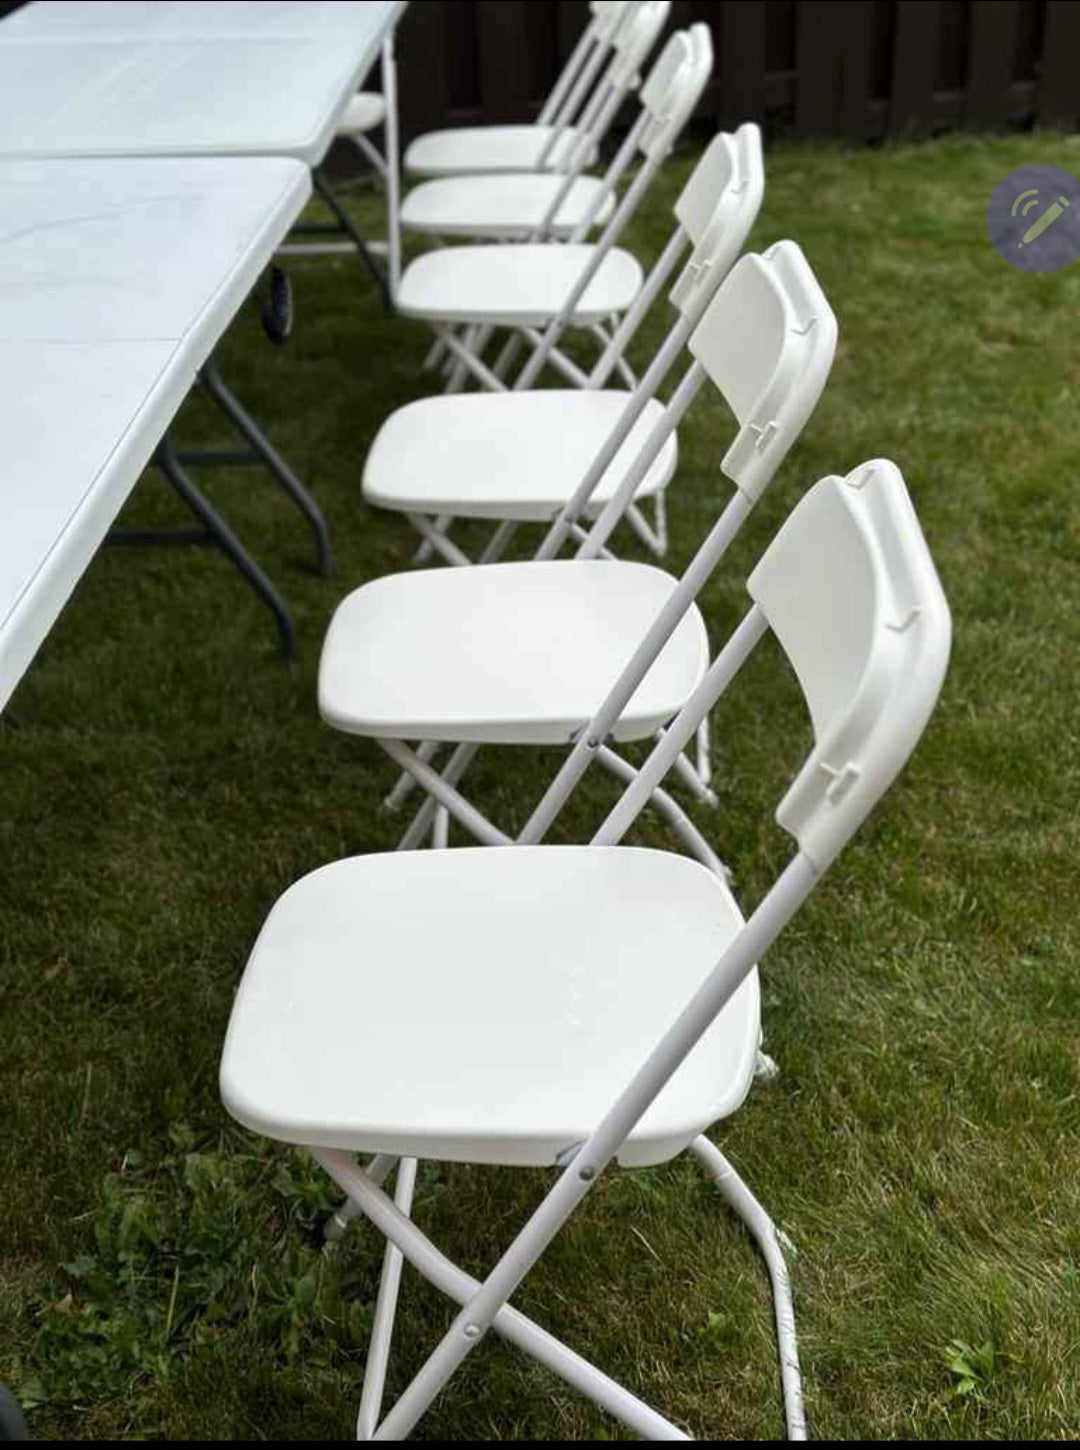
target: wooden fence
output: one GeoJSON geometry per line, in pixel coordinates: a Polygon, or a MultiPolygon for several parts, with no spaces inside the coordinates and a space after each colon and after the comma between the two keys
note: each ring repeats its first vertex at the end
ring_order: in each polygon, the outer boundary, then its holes
{"type": "MultiPolygon", "coordinates": [[[[714,81],[701,107],[701,120],[725,126],[756,118],[771,131],[810,137],[838,137],[857,143],[892,137],[913,138],[960,126],[988,129],[1030,124],[1074,128],[1080,115],[1080,0],[676,0],[671,12],[674,26],[702,19],[712,26],[717,59],[714,81]]],[[[521,119],[535,111],[586,19],[585,0],[414,0],[401,29],[403,120],[408,133],[438,125],[521,119]]]]}
{"type": "MultiPolygon", "coordinates": [[[[704,20],[712,26],[717,58],[715,78],[701,106],[701,121],[716,126],[757,118],[771,134],[842,138],[855,144],[890,137],[913,138],[960,126],[987,129],[1033,124],[1075,129],[1080,113],[1080,0],[675,0],[672,25],[704,20]]],[[[400,33],[402,116],[406,135],[442,125],[524,119],[534,114],[587,18],[586,0],[413,0],[400,33]]],[[[0,15],[17,7],[11,0],[0,0],[0,15]]]]}

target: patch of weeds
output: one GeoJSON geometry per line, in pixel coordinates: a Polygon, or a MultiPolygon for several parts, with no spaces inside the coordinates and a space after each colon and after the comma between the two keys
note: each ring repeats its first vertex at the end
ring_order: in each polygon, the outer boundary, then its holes
{"type": "Polygon", "coordinates": [[[88,1246],[29,1306],[34,1331],[17,1389],[25,1408],[84,1409],[122,1396],[144,1404],[153,1387],[164,1385],[190,1355],[213,1338],[257,1325],[260,1342],[290,1363],[305,1349],[309,1333],[324,1355],[337,1343],[352,1348],[365,1342],[370,1318],[366,1298],[355,1294],[340,1254],[323,1252],[317,1231],[320,1221],[335,1205],[331,1186],[306,1154],[252,1149],[250,1139],[197,1148],[188,1129],[175,1127],[166,1153],[151,1167],[133,1152],[104,1180],[88,1246]]]}
{"type": "Polygon", "coordinates": [[[985,1341],[977,1347],[963,1341],[955,1340],[948,1347],[945,1357],[946,1366],[952,1381],[951,1392],[954,1398],[979,1400],[985,1395],[1001,1365],[1002,1357],[992,1340],[985,1341]]]}

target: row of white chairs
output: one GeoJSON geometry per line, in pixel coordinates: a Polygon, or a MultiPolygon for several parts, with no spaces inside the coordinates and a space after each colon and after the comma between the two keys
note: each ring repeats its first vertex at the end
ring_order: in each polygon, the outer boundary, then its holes
{"type": "MultiPolygon", "coordinates": [[[[449,365],[449,394],[411,404],[387,420],[368,455],[363,486],[369,502],[403,513],[448,567],[387,576],[353,591],[335,612],[320,661],[319,708],[330,726],[377,742],[404,772],[388,803],[425,796],[396,852],[339,861],[303,878],[274,905],[252,953],[234,1006],[220,1071],[224,1104],[249,1129],[309,1149],[347,1197],[327,1231],[335,1239],[361,1214],[387,1239],[358,1423],[359,1439],[404,1439],[489,1329],[506,1338],[646,1439],[689,1439],[675,1424],[512,1307],[513,1294],[605,1170],[660,1165],[689,1150],[760,1244],[772,1281],[788,1436],[806,1436],[792,1298],[780,1233],[707,1133],[745,1101],[761,1059],[759,963],[907,761],[932,713],[951,647],[948,607],[899,469],[878,459],[806,490],[747,578],[743,618],[715,653],[697,600],[807,424],[832,370],[836,318],[802,250],[791,240],[743,253],[765,191],[759,132],[750,125],[712,140],[675,205],[675,230],[647,280],[639,271],[603,344],[596,368],[560,389],[535,387],[569,332],[592,326],[579,281],[620,255],[611,232],[627,203],[615,199],[596,245],[562,234],[432,252],[404,272],[402,293],[416,296],[412,268],[435,270],[459,249],[476,258],[475,306],[429,310],[449,365]],[[806,698],[813,743],[775,813],[795,851],[752,911],[740,907],[719,852],[679,802],[672,779],[708,801],[706,725],[767,635],[776,637],[806,698]],[[535,1211],[482,1282],[449,1261],[410,1217],[419,1160],[560,1170],[535,1211]],[[735,424],[718,467],[732,492],[682,574],[615,556],[609,545],[623,521],[657,553],[666,546],[662,517],[647,525],[641,509],[678,479],[677,430],[702,389],[716,389],[735,424]],[[483,744],[562,748],[563,760],[514,836],[492,821],[461,787],[483,744]],[[452,1326],[389,1413],[381,1410],[403,1263],[408,1263],[460,1307],[452,1326]],[[588,845],[545,844],[591,765],[608,769],[625,788],[588,845]],[[629,340],[666,289],[676,317],[639,383],[608,387],[629,340]],[[558,276],[547,311],[504,308],[496,298],[515,261],[521,293],[548,268],[558,276]],[[643,811],[658,811],[683,849],[674,852],[623,845],[643,811]],[[452,518],[489,518],[497,531],[477,564],[448,537],[452,518]],[[503,562],[511,532],[525,521],[549,525],[533,559],[503,562]],[[510,331],[496,368],[482,362],[488,332],[510,331]],[[652,740],[647,759],[636,767],[618,746],[652,740]],[[479,845],[448,848],[453,824],[479,845]],[[658,392],[681,369],[665,403],[658,392]]],[[[563,147],[565,180],[602,140],[618,42],[660,8],[647,3],[593,6],[593,21],[530,143],[540,164],[563,147]]],[[[711,69],[692,32],[674,36],[642,87],[634,190],[670,151],[711,69]]],[[[465,145],[416,143],[412,159],[480,155],[483,136],[465,145]]],[[[738,740],[724,735],[724,763],[737,761],[738,740]]]]}

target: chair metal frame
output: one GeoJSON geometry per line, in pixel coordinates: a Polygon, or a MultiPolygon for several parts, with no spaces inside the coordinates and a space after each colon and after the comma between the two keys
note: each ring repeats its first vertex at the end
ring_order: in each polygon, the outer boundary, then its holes
{"type": "MultiPolygon", "coordinates": [[[[902,478],[894,465],[878,459],[846,476],[824,478],[803,497],[746,583],[751,606],[713,661],[708,673],[592,840],[594,846],[618,846],[708,712],[718,703],[766,634],[776,636],[802,687],[813,728],[813,745],[775,814],[798,848],[692,997],[586,1140],[560,1158],[561,1174],[482,1283],[454,1266],[410,1219],[416,1161],[381,1153],[362,1169],[351,1152],[315,1146],[309,1150],[349,1199],[327,1229],[336,1238],[352,1218],[363,1214],[388,1240],[358,1423],[359,1439],[396,1440],[406,1438],[466,1358],[492,1328],[631,1429],[652,1440],[687,1440],[685,1432],[510,1306],[511,1297],[626,1143],[645,1113],[797,912],[906,763],[931,717],[947,668],[952,633],[948,607],[902,478]],[[452,1325],[386,1417],[379,1419],[404,1260],[461,1308],[452,1325]],[[398,1175],[393,1199],[383,1187],[396,1167],[398,1175]]],[[[789,1439],[807,1438],[793,1302],[780,1233],[719,1150],[702,1134],[688,1146],[761,1247],[772,1284],[783,1396],[789,1439]]],[[[616,707],[609,699],[588,728],[581,749],[592,753],[616,707]]],[[[567,797],[565,767],[546,793],[555,810],[567,797]]]]}

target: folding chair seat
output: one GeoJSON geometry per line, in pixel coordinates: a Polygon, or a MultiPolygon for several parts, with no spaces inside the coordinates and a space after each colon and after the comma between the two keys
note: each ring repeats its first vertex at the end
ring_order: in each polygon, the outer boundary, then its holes
{"type": "MultiPolygon", "coordinates": [[[[369,504],[410,514],[490,518],[547,522],[559,513],[617,425],[628,403],[625,392],[552,389],[502,394],[463,394],[424,399],[399,409],[383,425],[364,464],[363,492],[369,504]]],[[[664,413],[660,401],[649,401],[582,511],[584,517],[595,517],[608,503],[664,413]]],[[[677,469],[677,437],[672,432],[634,495],[638,502],[666,488],[677,469]]]]}
{"type": "MultiPolygon", "coordinates": [[[[312,874],[286,893],[265,922],[236,997],[222,1059],[221,1090],[228,1111],[254,1131],[308,1148],[348,1198],[332,1236],[362,1213],[388,1240],[358,1423],[358,1438],[406,1439],[470,1352],[492,1328],[649,1440],[688,1440],[686,1432],[509,1306],[512,1296],[609,1165],[652,1165],[689,1148],[752,1233],[767,1260],[773,1292],[789,1438],[806,1439],[793,1303],[780,1236],[762,1206],[703,1130],[739,1107],[751,1084],[756,1040],[759,964],[903,767],[933,711],[947,669],[951,632],[948,607],[901,476],[893,464],[880,460],[818,483],[802,499],[747,580],[748,608],[688,702],[587,847],[511,844],[510,849],[399,853],[337,863],[312,874]],[[767,634],[774,634],[803,692],[813,741],[775,815],[797,850],[745,919],[719,874],[668,853],[620,844],[698,727],[767,634]],[[470,1163],[560,1167],[555,1183],[481,1282],[453,1265],[410,1218],[418,1157],[470,1163]],[[450,1328],[385,1419],[379,1417],[403,1264],[405,1260],[461,1307],[450,1328]],[[382,1187],[396,1169],[394,1198],[382,1187]],[[355,1154],[375,1154],[362,1169],[355,1154]]],[[[586,727],[588,736],[602,735],[616,705],[609,698],[586,727]]],[[[567,798],[562,771],[547,792],[558,810],[567,798]]]]}
{"type": "Polygon", "coordinates": [[[362,135],[377,129],[385,123],[387,112],[385,100],[382,93],[359,91],[351,97],[339,121],[337,134],[346,137],[362,135]]]}
{"type": "Polygon", "coordinates": [[[521,124],[446,129],[416,138],[405,151],[404,164],[407,173],[421,177],[442,178],[469,175],[532,172],[543,168],[555,173],[567,165],[584,146],[587,166],[595,165],[599,147],[577,128],[521,124]]]}
{"type": "MultiPolygon", "coordinates": [[[[758,214],[764,189],[760,131],[749,123],[733,135],[719,133],[707,148],[675,205],[676,230],[605,355],[580,389],[530,389],[441,396],[417,401],[393,413],[382,426],[364,463],[364,499],[377,506],[445,521],[439,532],[446,538],[453,516],[548,522],[560,513],[613,439],[581,515],[592,519],[606,507],[665,413],[654,393],[738,256],[758,214]],[[617,362],[688,247],[692,250],[670,295],[677,317],[642,388],[634,395],[606,386],[617,362]]],[[[640,503],[663,492],[675,473],[678,441],[673,429],[639,482],[629,518],[636,528],[640,503]]],[[[658,510],[655,528],[638,530],[658,554],[665,550],[664,514],[658,510]]]]}
{"type": "MultiPolygon", "coordinates": [[[[431,252],[415,260],[404,271],[397,298],[397,310],[404,316],[436,323],[477,323],[508,327],[543,327],[561,313],[571,299],[582,274],[594,255],[588,245],[520,245],[454,248],[431,252]]],[[[637,259],[619,248],[608,252],[583,295],[573,303],[570,325],[584,326],[630,308],[645,278],[637,259]]]]}
{"type": "MultiPolygon", "coordinates": [[[[253,951],[238,1001],[221,1081],[229,1110],[252,1130],[301,1144],[448,1161],[529,1166],[551,1166],[582,1141],[646,1057],[661,1023],[672,1022],[744,923],[727,884],[688,858],[656,851],[538,847],[501,851],[482,848],[361,857],[326,866],[295,885],[278,901],[253,951]],[[603,942],[603,949],[582,960],[582,940],[603,942]],[[409,1070],[400,1072],[400,1046],[409,1043],[409,1070]],[[432,942],[438,942],[442,970],[433,971],[432,942]],[[558,1073],[552,1073],[552,1044],[558,1043],[558,1073]]],[[[752,1083],[760,1028],[758,982],[750,977],[619,1153],[623,1164],[641,1165],[670,1160],[708,1126],[740,1107],[752,1083]]]]}
{"type": "MultiPolygon", "coordinates": [[[[670,576],[652,566],[621,562],[564,560],[385,576],[354,592],[336,611],[323,646],[319,678],[319,701],[324,720],[344,732],[380,738],[530,744],[566,744],[593,712],[674,588],[670,576]]],[[[703,675],[709,644],[700,613],[691,610],[615,727],[613,735],[622,741],[648,737],[675,714],[703,675]]]]}
{"type": "Polygon", "coordinates": [[[442,347],[452,352],[449,391],[458,391],[471,374],[486,386],[501,387],[497,370],[512,360],[508,355],[492,373],[481,360],[494,331],[504,327],[527,340],[555,364],[562,356],[556,345],[567,328],[590,328],[606,348],[609,339],[602,323],[627,311],[638,294],[644,277],[635,260],[616,245],[693,112],[712,71],[713,55],[709,27],[701,22],[671,37],[641,89],[641,111],[611,167],[620,174],[638,154],[643,162],[596,245],[551,241],[449,247],[418,258],[403,273],[396,301],[405,315],[429,322],[442,347]]]}
{"type": "Polygon", "coordinates": [[[556,175],[508,173],[504,176],[464,176],[428,182],[411,190],[402,203],[401,220],[403,231],[447,238],[464,237],[519,241],[538,233],[560,240],[570,239],[607,224],[615,212],[616,194],[601,178],[577,176],[567,191],[562,177],[556,175]],[[557,202],[559,207],[549,221],[549,214],[557,202]]]}
{"type": "Polygon", "coordinates": [[[429,177],[564,169],[579,155],[586,166],[594,164],[601,143],[626,92],[637,83],[636,71],[661,32],[671,6],[666,3],[610,3],[606,0],[592,0],[590,22],[535,123],[454,128],[424,134],[411,142],[403,162],[409,175],[429,177]],[[622,65],[620,46],[626,47],[628,30],[634,27],[652,36],[636,64],[622,65]]]}

